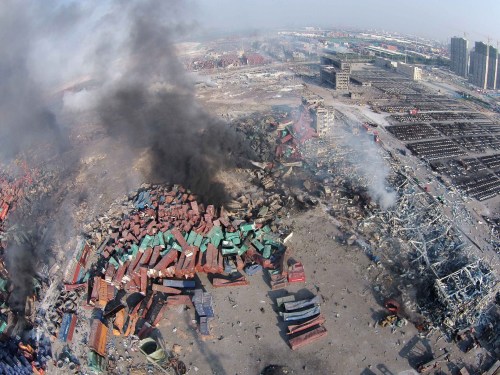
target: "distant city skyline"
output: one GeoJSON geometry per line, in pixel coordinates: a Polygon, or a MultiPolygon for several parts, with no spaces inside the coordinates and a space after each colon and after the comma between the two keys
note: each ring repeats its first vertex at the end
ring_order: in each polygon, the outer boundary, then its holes
{"type": "Polygon", "coordinates": [[[365,0],[353,2],[341,2],[337,0],[255,0],[251,2],[245,2],[225,0],[198,0],[194,15],[201,27],[208,30],[224,31],[259,30],[278,28],[312,26],[373,29],[412,34],[449,43],[451,36],[464,36],[465,31],[467,40],[487,42],[490,37],[490,43],[496,46],[497,41],[500,42],[500,24],[497,19],[500,14],[500,0],[484,0],[478,3],[462,0],[453,0],[401,2],[384,0],[374,1],[365,0]]]}

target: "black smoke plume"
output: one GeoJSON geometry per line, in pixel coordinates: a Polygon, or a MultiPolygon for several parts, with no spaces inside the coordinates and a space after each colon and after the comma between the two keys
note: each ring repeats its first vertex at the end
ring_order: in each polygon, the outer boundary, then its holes
{"type": "MultiPolygon", "coordinates": [[[[3,45],[0,54],[0,154],[3,163],[21,156],[31,155],[36,164],[58,171],[59,181],[52,181],[53,189],[50,195],[42,195],[27,204],[28,208],[9,216],[9,225],[22,234],[23,241],[10,241],[5,253],[14,290],[11,301],[14,310],[22,313],[25,297],[32,293],[37,264],[50,258],[55,237],[74,235],[72,209],[84,192],[71,192],[71,185],[82,167],[77,146],[69,141],[68,134],[79,133],[65,119],[91,112],[99,118],[110,136],[121,143],[121,148],[130,150],[130,158],[113,163],[127,170],[147,150],[149,163],[143,172],[145,182],[166,182],[183,184],[208,202],[219,204],[227,199],[224,186],[216,178],[221,168],[236,166],[244,162],[247,151],[244,141],[225,124],[209,116],[196,102],[193,88],[176,56],[174,42],[192,28],[193,23],[182,21],[191,2],[179,1],[127,1],[84,2],[57,0],[40,2],[5,0],[0,5],[0,39],[3,45]],[[53,94],[70,82],[78,81],[83,77],[89,77],[94,84],[80,91],[67,91],[60,101],[53,94]]],[[[91,188],[117,183],[112,170],[91,188]]],[[[118,158],[110,148],[108,158],[118,158]]]]}
{"type": "Polygon", "coordinates": [[[200,196],[202,200],[216,204],[223,204],[228,198],[223,184],[217,181],[217,174],[220,169],[238,165],[249,155],[249,151],[240,135],[223,123],[210,116],[197,105],[192,88],[176,55],[171,41],[186,28],[172,20],[161,16],[168,12],[167,1],[160,6],[157,2],[142,2],[132,9],[131,25],[129,34],[125,41],[126,60],[130,62],[121,79],[113,83],[110,91],[106,92],[99,106],[99,111],[103,124],[113,137],[121,137],[132,150],[149,149],[151,159],[149,167],[145,172],[148,180],[155,182],[168,182],[182,184],[200,196]]]}
{"type": "MultiPolygon", "coordinates": [[[[218,170],[242,163],[246,148],[241,137],[229,129],[227,125],[217,121],[197,107],[191,96],[169,91],[150,93],[145,87],[135,86],[119,88],[112,96],[104,100],[100,109],[101,116],[112,136],[123,137],[125,140],[124,147],[129,147],[133,150],[149,149],[151,157],[149,168],[145,171],[148,181],[179,183],[189,188],[207,202],[223,204],[228,198],[223,184],[216,180],[218,170]]],[[[125,160],[123,164],[126,169],[128,163],[125,160]]]]}

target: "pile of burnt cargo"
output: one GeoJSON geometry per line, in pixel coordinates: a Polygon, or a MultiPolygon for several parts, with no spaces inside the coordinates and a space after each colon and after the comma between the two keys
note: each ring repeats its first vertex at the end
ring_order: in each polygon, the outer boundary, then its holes
{"type": "Polygon", "coordinates": [[[36,374],[41,375],[45,374],[46,363],[51,361],[52,352],[50,342],[48,338],[42,335],[36,340],[29,338],[25,343],[17,336],[4,341],[0,343],[0,374],[10,375],[15,374],[36,374]]]}
{"type": "Polygon", "coordinates": [[[57,297],[56,301],[49,307],[45,314],[46,325],[45,326],[49,334],[56,336],[63,342],[71,342],[76,325],[77,319],[76,311],[77,309],[77,304],[80,290],[66,291],[66,290],[61,291],[57,297]]]}
{"type": "Polygon", "coordinates": [[[223,208],[217,209],[212,205],[207,206],[198,202],[195,195],[179,185],[170,186],[156,185],[141,190],[124,205],[130,211],[122,213],[121,218],[110,219],[107,226],[102,226],[98,236],[95,229],[88,244],[82,246],[77,255],[78,261],[66,285],[66,290],[88,288],[87,303],[84,307],[94,310],[91,321],[91,332],[88,342],[94,356],[106,356],[107,335],[145,337],[161,320],[168,309],[178,305],[192,305],[198,315],[199,331],[202,336],[210,336],[210,321],[214,316],[212,296],[198,287],[195,276],[200,273],[206,274],[214,287],[239,286],[250,284],[245,275],[256,269],[266,269],[272,274],[271,286],[280,287],[288,282],[304,280],[301,264],[296,264],[289,269],[284,262],[288,252],[281,239],[266,223],[240,219],[223,208]],[[104,238],[99,244],[94,240],[99,237],[104,238]]]}
{"type": "Polygon", "coordinates": [[[180,186],[166,187],[156,186],[148,190],[142,190],[134,199],[135,210],[110,226],[108,236],[101,245],[99,251],[100,257],[97,270],[102,272],[97,277],[102,278],[110,285],[128,292],[139,292],[146,295],[149,282],[172,278],[183,279],[193,279],[196,273],[205,273],[213,275],[211,279],[214,286],[224,286],[247,281],[242,274],[236,278],[229,279],[219,276],[232,267],[239,271],[249,264],[258,264],[266,268],[278,267],[283,254],[286,250],[279,236],[272,233],[271,227],[263,223],[250,222],[233,217],[223,207],[217,212],[213,205],[204,206],[196,201],[196,197],[180,186]]]}
{"type": "MultiPolygon", "coordinates": [[[[37,341],[32,337],[34,332],[32,328],[35,322],[35,310],[34,306],[36,297],[35,290],[41,287],[39,280],[33,277],[33,292],[26,297],[24,314],[12,310],[11,302],[16,296],[16,290],[7,267],[8,252],[12,250],[12,245],[19,245],[24,243],[28,237],[21,226],[12,219],[12,213],[29,207],[39,197],[48,191],[46,177],[48,173],[40,175],[38,171],[28,167],[27,162],[17,160],[8,166],[0,165],[0,307],[0,374],[44,374],[47,362],[51,360],[51,353],[50,342],[44,337],[39,337],[37,341]]],[[[23,215],[18,213],[18,217],[23,215]]]]}
{"type": "MultiPolygon", "coordinates": [[[[6,307],[9,305],[9,300],[12,290],[9,273],[6,266],[7,250],[8,246],[14,242],[18,242],[22,236],[17,234],[7,223],[8,215],[15,210],[26,197],[26,190],[31,189],[33,182],[33,173],[24,162],[15,167],[5,168],[0,165],[0,303],[6,307]]],[[[4,333],[7,327],[6,318],[0,313],[0,333],[4,333]]],[[[6,311],[5,307],[2,312],[6,311]]]]}

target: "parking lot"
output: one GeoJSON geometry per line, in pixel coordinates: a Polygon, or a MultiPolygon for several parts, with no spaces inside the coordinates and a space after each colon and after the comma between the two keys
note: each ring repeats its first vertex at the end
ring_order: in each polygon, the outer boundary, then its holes
{"type": "Polygon", "coordinates": [[[373,67],[352,73],[355,81],[380,93],[380,97],[368,103],[376,113],[388,114],[385,129],[394,137],[403,142],[407,149],[426,163],[437,173],[448,178],[450,182],[469,196],[481,201],[487,200],[500,194],[500,122],[484,113],[475,105],[457,98],[446,96],[434,91],[418,81],[412,81],[395,73],[373,67]]]}

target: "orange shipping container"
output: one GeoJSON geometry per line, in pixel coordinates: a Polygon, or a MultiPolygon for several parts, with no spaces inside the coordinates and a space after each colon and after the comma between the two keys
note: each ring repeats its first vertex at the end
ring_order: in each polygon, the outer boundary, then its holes
{"type": "Polygon", "coordinates": [[[98,319],[94,319],[92,324],[91,329],[89,340],[89,347],[100,355],[102,356],[106,356],[106,349],[108,328],[98,319]]]}

